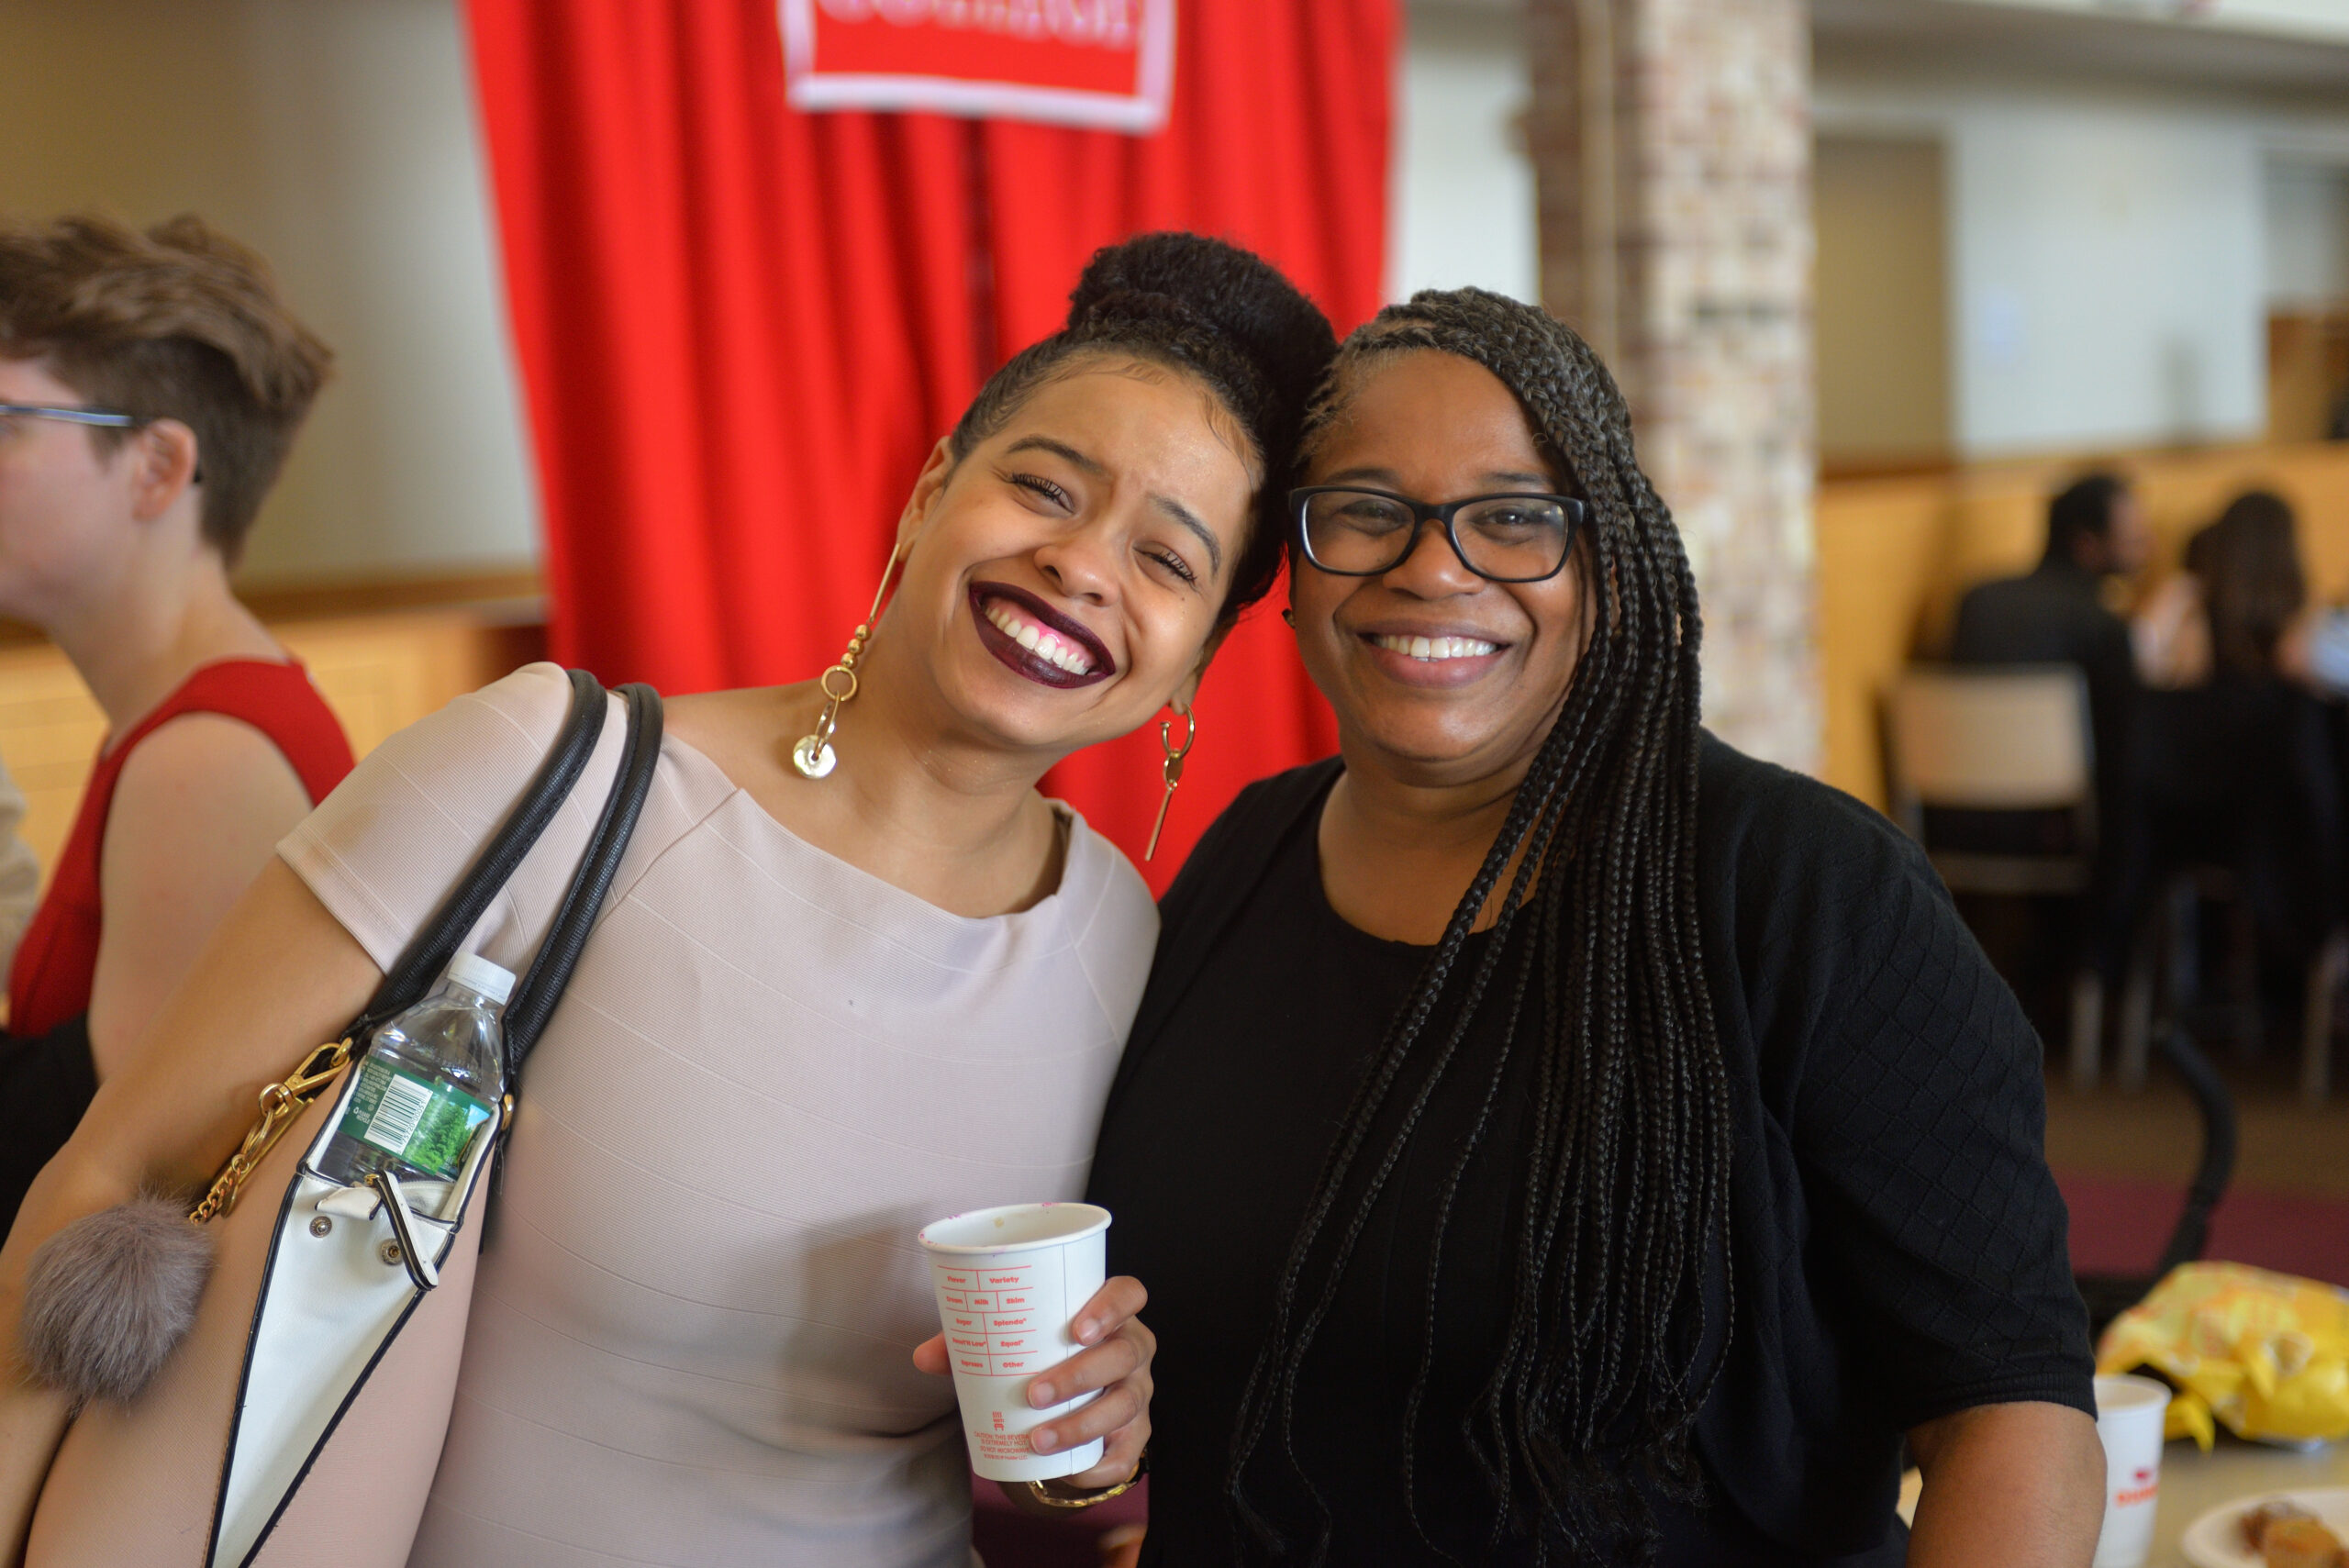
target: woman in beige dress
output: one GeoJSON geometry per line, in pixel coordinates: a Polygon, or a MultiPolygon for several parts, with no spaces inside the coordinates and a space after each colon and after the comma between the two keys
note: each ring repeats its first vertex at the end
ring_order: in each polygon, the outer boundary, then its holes
{"type": "MultiPolygon", "coordinates": [[[[1334,347],[1321,314],[1266,264],[1221,243],[1169,234],[1098,255],[1073,299],[1070,326],[1000,371],[931,456],[901,517],[899,583],[863,653],[821,778],[793,763],[826,700],[815,683],[676,700],[652,790],[596,934],[529,1067],[491,1244],[482,1254],[445,1446],[413,1549],[354,1540],[343,1560],[467,1568],[639,1563],[961,1568],[968,1560],[966,1471],[941,1357],[908,1355],[937,1326],[916,1229],[946,1211],[1083,1194],[1097,1115],[1151,962],[1157,916],[1133,867],[1036,783],[1059,758],[1186,706],[1224,630],[1276,573],[1280,539],[1262,519],[1262,491],[1290,462],[1298,409],[1334,347]]],[[[147,1185],[200,1183],[237,1144],[259,1086],[352,1014],[535,771],[562,721],[568,684],[547,665],[529,667],[393,738],[285,841],[126,1072],[107,1082],[82,1130],[39,1180],[0,1260],[0,1332],[12,1346],[27,1258],[60,1227],[147,1185]]],[[[1038,1405],[1107,1391],[1036,1438],[1047,1451],[1106,1437],[1103,1462],[1068,1485],[1100,1489],[1131,1473],[1147,1434],[1150,1342],[1133,1281],[1112,1281],[1076,1322],[1092,1349],[1039,1378],[1038,1405]]],[[[33,1562],[93,1561],[107,1509],[60,1499],[105,1495],[103,1463],[79,1457],[59,1397],[20,1385],[0,1397],[0,1504],[33,1562]]],[[[512,970],[525,967],[618,764],[618,704],[564,815],[466,945],[512,970]]]]}

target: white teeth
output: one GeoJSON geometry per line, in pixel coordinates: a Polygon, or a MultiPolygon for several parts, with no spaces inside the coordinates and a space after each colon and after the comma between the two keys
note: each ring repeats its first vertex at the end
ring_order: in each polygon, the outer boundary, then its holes
{"type": "Polygon", "coordinates": [[[1089,657],[1077,646],[1052,630],[1024,619],[1002,601],[989,601],[982,611],[992,625],[1024,649],[1055,667],[1074,674],[1088,674],[1094,667],[1089,657]]]}
{"type": "Polygon", "coordinates": [[[1424,662],[1486,656],[1497,651],[1497,644],[1470,638],[1386,635],[1372,639],[1380,647],[1424,662]]]}

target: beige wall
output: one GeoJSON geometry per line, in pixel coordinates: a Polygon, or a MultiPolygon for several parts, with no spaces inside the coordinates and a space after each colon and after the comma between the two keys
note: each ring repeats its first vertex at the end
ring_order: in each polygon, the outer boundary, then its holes
{"type": "Polygon", "coordinates": [[[338,350],[339,368],[252,541],[245,575],[257,583],[464,572],[529,563],[538,553],[535,506],[504,318],[457,0],[0,0],[0,209],[34,215],[99,206],[141,222],[194,208],[270,255],[297,311],[338,350]]]}
{"type": "Polygon", "coordinates": [[[1998,70],[1970,61],[1822,56],[1813,105],[1823,137],[1930,139],[1946,149],[1950,416],[1959,457],[1975,462],[2108,448],[2243,441],[2265,435],[2266,161],[2289,147],[2325,148],[2349,133],[2338,95],[2322,106],[2249,89],[2123,83],[2036,70],[2021,51],[1998,70]]]}
{"type": "Polygon", "coordinates": [[[1821,137],[1815,148],[1814,207],[1818,234],[1816,319],[1820,454],[1827,466],[1943,457],[1951,448],[1943,149],[1933,140],[1821,137]]]}
{"type": "Polygon", "coordinates": [[[1399,301],[1422,289],[1475,285],[1527,301],[1538,301],[1540,287],[1534,173],[1521,127],[1531,89],[1520,7],[1489,0],[1412,0],[1403,11],[1408,37],[1398,67],[1389,211],[1388,295],[1399,301]]]}

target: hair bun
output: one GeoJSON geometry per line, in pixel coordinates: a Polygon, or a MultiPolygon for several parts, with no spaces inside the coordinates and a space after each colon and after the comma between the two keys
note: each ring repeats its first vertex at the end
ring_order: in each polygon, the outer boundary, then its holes
{"type": "Polygon", "coordinates": [[[1324,313],[1272,265],[1239,245],[1194,233],[1169,231],[1136,236],[1096,252],[1070,296],[1069,327],[1119,318],[1175,317],[1197,324],[1228,340],[1263,376],[1277,407],[1299,415],[1335,353],[1335,337],[1324,313]]]}

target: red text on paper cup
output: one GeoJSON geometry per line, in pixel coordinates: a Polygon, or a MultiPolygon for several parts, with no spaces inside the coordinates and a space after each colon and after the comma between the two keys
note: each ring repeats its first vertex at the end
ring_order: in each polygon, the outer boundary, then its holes
{"type": "Polygon", "coordinates": [[[986,1431],[972,1431],[969,1436],[973,1451],[990,1460],[1014,1460],[1029,1458],[1033,1452],[1026,1435],[986,1431]]]}
{"type": "Polygon", "coordinates": [[[967,1375],[1030,1377],[1053,1362],[1052,1331],[1037,1310],[1031,1267],[974,1269],[937,1264],[935,1270],[952,1368],[967,1375]]]}

